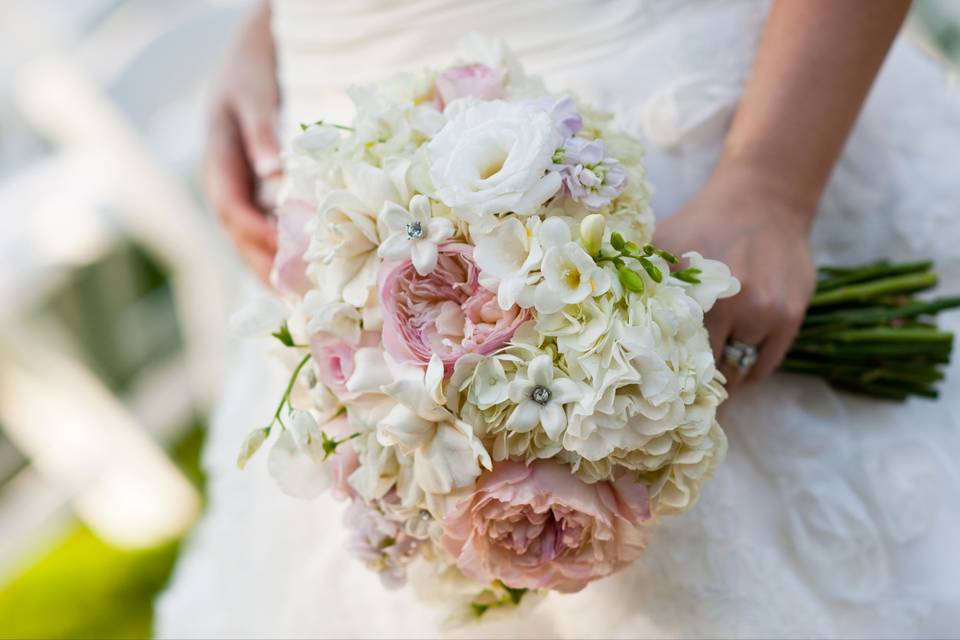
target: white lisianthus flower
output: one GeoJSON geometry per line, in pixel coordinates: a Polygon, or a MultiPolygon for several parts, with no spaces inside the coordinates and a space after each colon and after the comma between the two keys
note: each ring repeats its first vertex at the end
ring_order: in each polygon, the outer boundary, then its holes
{"type": "Polygon", "coordinates": [[[332,470],[324,462],[325,455],[320,428],[311,414],[306,411],[296,410],[287,422],[288,427],[284,430],[271,449],[268,458],[268,471],[284,492],[293,497],[304,499],[311,499],[317,497],[332,484],[332,470]]]}
{"type": "Polygon", "coordinates": [[[437,245],[453,236],[454,229],[453,224],[448,218],[432,217],[430,200],[425,195],[416,195],[411,199],[408,210],[395,203],[387,203],[379,215],[379,223],[383,230],[380,235],[387,236],[378,249],[378,254],[386,260],[397,261],[410,257],[418,274],[427,275],[432,272],[436,265],[438,257],[437,245]]]}
{"type": "Polygon", "coordinates": [[[700,270],[696,277],[700,280],[700,284],[683,283],[689,295],[694,298],[705,312],[709,312],[717,300],[730,297],[739,293],[741,286],[739,280],[731,274],[729,267],[722,262],[704,258],[699,252],[691,251],[682,255],[689,261],[689,266],[700,270]]]}
{"type": "Polygon", "coordinates": [[[560,219],[552,218],[545,221],[541,226],[540,233],[541,241],[546,248],[541,265],[541,270],[544,280],[537,287],[534,297],[534,305],[539,313],[555,313],[565,305],[579,303],[589,297],[605,294],[611,287],[611,279],[607,271],[597,265],[594,260],[578,243],[571,241],[569,227],[560,219]]]}
{"type": "Polygon", "coordinates": [[[324,303],[323,297],[318,290],[310,290],[304,298],[302,308],[307,317],[307,328],[311,333],[326,332],[343,339],[347,344],[356,345],[360,342],[361,332],[361,314],[355,307],[343,302],[324,303]]]}
{"type": "Polygon", "coordinates": [[[556,370],[549,355],[539,355],[531,361],[525,376],[519,375],[509,383],[509,398],[518,405],[507,421],[506,428],[516,432],[528,432],[539,424],[551,439],[559,439],[567,425],[567,417],[563,405],[579,400],[582,394],[579,385],[556,370]]]}
{"type": "Polygon", "coordinates": [[[448,206],[458,215],[472,222],[482,220],[495,214],[512,212],[521,215],[532,215],[547,200],[558,192],[562,180],[560,174],[550,170],[553,155],[561,141],[559,131],[548,113],[532,105],[498,100],[477,102],[464,99],[453,102],[447,110],[451,119],[427,146],[431,164],[430,172],[435,189],[435,197],[448,206]]]}
{"type": "Polygon", "coordinates": [[[426,371],[414,366],[396,365],[393,383],[384,387],[384,391],[398,402],[378,426],[377,438],[382,445],[396,447],[400,453],[413,457],[413,478],[420,488],[430,494],[444,494],[470,486],[480,474],[480,465],[490,470],[493,464],[483,445],[475,436],[471,427],[459,419],[445,407],[445,398],[442,388],[444,368],[438,356],[434,355],[426,371]]]}
{"type": "Polygon", "coordinates": [[[491,291],[497,291],[499,308],[507,310],[516,305],[525,308],[533,307],[533,295],[539,275],[532,273],[538,269],[543,255],[538,236],[541,221],[539,217],[529,217],[523,223],[515,217],[510,217],[498,224],[492,232],[477,237],[474,258],[481,270],[480,283],[491,291]]]}

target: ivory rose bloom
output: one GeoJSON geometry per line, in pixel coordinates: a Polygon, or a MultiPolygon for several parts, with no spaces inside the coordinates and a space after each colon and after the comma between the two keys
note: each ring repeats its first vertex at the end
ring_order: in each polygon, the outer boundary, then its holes
{"type": "Polygon", "coordinates": [[[439,355],[449,376],[455,363],[465,353],[490,354],[506,344],[519,326],[529,318],[529,313],[515,306],[505,311],[497,304],[496,295],[478,284],[479,271],[472,258],[473,247],[463,244],[449,243],[439,247],[437,264],[431,274],[420,276],[410,260],[399,263],[387,263],[380,269],[379,286],[383,316],[383,347],[398,362],[427,366],[433,353],[439,355]]]}
{"type": "Polygon", "coordinates": [[[460,98],[471,97],[483,100],[492,100],[502,97],[503,91],[503,72],[493,69],[483,64],[469,64],[448,68],[439,74],[435,83],[435,105],[442,111],[448,103],[460,98]]]}
{"type": "Polygon", "coordinates": [[[436,189],[435,197],[448,206],[457,214],[473,222],[500,213],[512,212],[522,215],[531,215],[561,188],[562,179],[559,173],[551,171],[553,154],[561,144],[561,135],[550,114],[536,106],[497,100],[465,104],[426,147],[431,162],[430,174],[436,189]]]}
{"type": "Polygon", "coordinates": [[[585,483],[572,475],[569,467],[552,461],[537,461],[530,465],[508,460],[497,464],[492,472],[482,475],[472,496],[460,502],[443,520],[442,546],[457,559],[458,567],[469,577],[486,582],[497,579],[514,588],[551,589],[563,592],[577,592],[592,581],[611,574],[637,558],[645,546],[644,522],[650,518],[646,486],[626,475],[613,482],[585,483]]]}

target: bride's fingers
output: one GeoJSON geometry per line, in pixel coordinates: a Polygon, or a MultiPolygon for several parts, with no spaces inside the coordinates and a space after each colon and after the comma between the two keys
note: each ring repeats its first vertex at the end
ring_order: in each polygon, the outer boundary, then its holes
{"type": "MultiPolygon", "coordinates": [[[[759,355],[767,348],[769,336],[769,328],[763,323],[759,322],[760,318],[754,313],[745,317],[740,317],[734,322],[730,332],[729,342],[737,342],[755,348],[759,355]]],[[[727,389],[735,389],[747,380],[751,370],[743,371],[735,364],[727,362],[725,357],[721,355],[721,370],[728,380],[727,389]]]]}
{"type": "Polygon", "coordinates": [[[761,382],[774,372],[779,366],[794,340],[802,320],[802,312],[784,318],[778,325],[774,332],[770,335],[760,351],[758,360],[748,377],[748,383],[761,382]]]}

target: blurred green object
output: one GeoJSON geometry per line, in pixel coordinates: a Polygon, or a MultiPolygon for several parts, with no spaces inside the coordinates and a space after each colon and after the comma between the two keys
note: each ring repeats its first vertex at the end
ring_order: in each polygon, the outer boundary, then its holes
{"type": "Polygon", "coordinates": [[[58,546],[0,592],[0,638],[20,639],[37,638],[150,638],[152,619],[152,600],[166,583],[177,555],[178,543],[171,543],[158,548],[141,551],[124,551],[110,547],[83,525],[79,524],[58,546]]]}
{"type": "MultiPolygon", "coordinates": [[[[118,639],[151,637],[153,601],[166,585],[174,566],[181,541],[174,541],[155,548],[131,551],[111,547],[78,521],[54,547],[0,589],[0,639],[118,639]]],[[[171,456],[187,477],[200,488],[204,480],[199,461],[204,435],[203,425],[197,423],[171,452],[171,456]]]]}

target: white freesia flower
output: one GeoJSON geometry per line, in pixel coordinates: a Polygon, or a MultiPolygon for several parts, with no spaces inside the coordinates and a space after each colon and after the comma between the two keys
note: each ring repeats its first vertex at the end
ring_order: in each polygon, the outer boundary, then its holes
{"type": "Polygon", "coordinates": [[[717,300],[730,297],[739,293],[741,286],[739,280],[731,274],[729,267],[720,261],[706,259],[699,252],[691,251],[682,255],[688,259],[690,267],[701,270],[697,277],[701,284],[683,283],[689,293],[698,303],[705,313],[710,311],[717,300]]]}
{"type": "Polygon", "coordinates": [[[549,355],[539,355],[531,361],[525,376],[519,375],[509,383],[509,398],[518,405],[508,419],[506,425],[508,429],[517,432],[527,432],[540,424],[551,439],[558,439],[567,425],[567,417],[563,405],[579,400],[581,396],[581,389],[573,380],[558,374],[549,355]]]}
{"type": "Polygon", "coordinates": [[[268,458],[268,470],[284,492],[291,496],[303,499],[311,499],[316,497],[332,484],[332,473],[330,467],[324,463],[324,453],[320,428],[311,414],[307,411],[295,410],[282,433],[271,449],[268,458]]]}
{"type": "Polygon", "coordinates": [[[543,255],[538,237],[540,217],[531,217],[523,221],[511,216],[497,225],[491,233],[477,236],[474,257],[481,270],[481,284],[498,294],[498,305],[506,311],[516,305],[525,308],[533,307],[533,296],[536,284],[540,277],[533,272],[538,269],[543,255]]]}
{"type": "Polygon", "coordinates": [[[307,317],[307,329],[312,333],[327,332],[340,338],[350,345],[358,345],[361,335],[361,313],[353,306],[343,302],[325,302],[319,291],[311,289],[304,298],[302,308],[307,317]]]}
{"type": "Polygon", "coordinates": [[[446,218],[432,216],[429,198],[423,195],[417,195],[412,198],[408,210],[395,203],[387,203],[379,215],[379,223],[383,230],[382,235],[386,236],[377,253],[386,260],[397,261],[411,258],[413,266],[420,275],[427,275],[432,272],[436,265],[438,257],[438,245],[452,236],[454,231],[453,223],[446,218]]]}
{"type": "Polygon", "coordinates": [[[611,279],[607,271],[597,265],[594,260],[578,243],[571,241],[569,227],[561,219],[549,218],[541,226],[540,233],[541,241],[546,249],[541,265],[541,271],[544,278],[535,291],[534,302],[537,311],[541,313],[554,313],[567,304],[576,304],[591,296],[601,295],[610,289],[611,279]]]}
{"type": "Polygon", "coordinates": [[[492,464],[488,453],[474,434],[470,426],[460,420],[446,408],[442,387],[444,368],[438,356],[434,355],[425,372],[418,367],[397,365],[396,381],[383,389],[398,402],[378,427],[378,439],[383,446],[395,446],[402,454],[413,456],[413,473],[415,481],[426,493],[445,494],[471,485],[480,474],[480,464],[489,470],[492,464]]]}
{"type": "Polygon", "coordinates": [[[436,190],[435,197],[453,209],[454,213],[472,222],[481,220],[494,214],[511,212],[523,215],[531,215],[561,188],[561,175],[549,169],[552,164],[552,157],[560,143],[560,134],[548,113],[532,105],[498,100],[478,102],[461,100],[453,102],[447,109],[452,118],[427,146],[431,162],[430,173],[436,190]]]}

